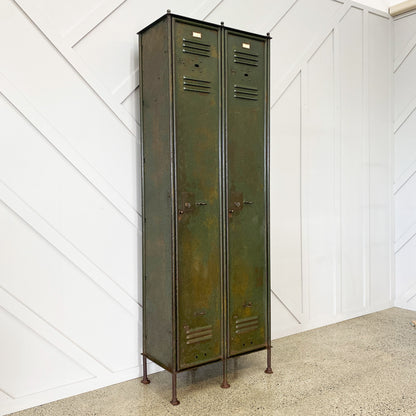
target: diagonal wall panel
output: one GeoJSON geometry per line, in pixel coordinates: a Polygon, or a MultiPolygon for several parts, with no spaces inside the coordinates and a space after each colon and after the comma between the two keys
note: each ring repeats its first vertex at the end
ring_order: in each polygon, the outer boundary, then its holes
{"type": "Polygon", "coordinates": [[[414,12],[403,16],[398,16],[393,23],[393,35],[392,40],[394,48],[395,63],[394,68],[393,85],[395,93],[394,106],[395,110],[394,126],[394,151],[395,169],[394,173],[395,231],[396,305],[405,308],[416,310],[416,291],[414,273],[415,268],[414,261],[416,254],[415,238],[416,234],[416,218],[414,214],[416,206],[415,194],[416,184],[416,151],[415,144],[416,108],[416,86],[414,74],[416,69],[416,16],[414,12]]]}

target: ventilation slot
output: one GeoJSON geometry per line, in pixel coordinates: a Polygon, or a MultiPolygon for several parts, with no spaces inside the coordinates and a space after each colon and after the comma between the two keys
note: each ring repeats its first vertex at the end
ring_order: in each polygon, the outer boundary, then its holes
{"type": "Polygon", "coordinates": [[[241,334],[253,331],[257,329],[258,327],[258,318],[259,317],[255,316],[250,318],[238,319],[236,322],[236,331],[235,329],[236,334],[241,334]]]}
{"type": "Polygon", "coordinates": [[[211,56],[210,49],[210,45],[192,40],[186,40],[184,37],[183,42],[183,52],[201,56],[205,56],[207,57],[211,56]]]}
{"type": "Polygon", "coordinates": [[[211,83],[210,81],[200,80],[184,76],[183,79],[183,87],[185,91],[191,91],[205,93],[210,93],[211,83]]]}
{"type": "Polygon", "coordinates": [[[259,59],[257,54],[250,53],[246,52],[242,52],[235,50],[234,51],[234,62],[237,63],[253,66],[258,66],[258,63],[259,59]]]}
{"type": "Polygon", "coordinates": [[[258,100],[258,88],[240,86],[238,85],[234,85],[234,97],[237,98],[249,100],[258,100]]]}
{"type": "Polygon", "coordinates": [[[212,325],[208,325],[208,326],[199,327],[190,329],[186,331],[186,343],[187,345],[196,343],[206,341],[212,338],[212,325]]]}

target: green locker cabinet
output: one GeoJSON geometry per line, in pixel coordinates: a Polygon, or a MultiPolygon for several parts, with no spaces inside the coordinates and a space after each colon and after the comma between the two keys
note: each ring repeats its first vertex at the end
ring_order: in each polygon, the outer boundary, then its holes
{"type": "Polygon", "coordinates": [[[207,363],[223,360],[223,378],[221,387],[229,387],[227,380],[227,358],[267,348],[267,373],[271,373],[269,239],[269,38],[172,14],[168,13],[139,32],[142,186],[143,314],[143,383],[148,385],[147,358],[172,373],[172,404],[179,404],[176,395],[176,373],[207,363]]]}

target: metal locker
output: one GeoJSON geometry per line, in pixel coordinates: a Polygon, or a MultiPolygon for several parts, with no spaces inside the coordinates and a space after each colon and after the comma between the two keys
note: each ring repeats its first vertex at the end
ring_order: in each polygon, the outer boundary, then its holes
{"type": "Polygon", "coordinates": [[[266,44],[263,39],[226,29],[225,34],[225,76],[226,128],[225,132],[227,163],[228,223],[228,263],[229,355],[231,356],[267,346],[267,277],[268,271],[267,240],[267,214],[266,210],[267,186],[265,173],[266,163],[266,81],[266,44]]]}
{"type": "Polygon", "coordinates": [[[172,373],[172,404],[179,404],[176,395],[176,373],[221,359],[223,365],[223,388],[229,387],[227,380],[227,358],[267,348],[267,372],[271,373],[270,332],[269,231],[268,194],[269,92],[269,36],[261,36],[172,14],[168,13],[139,32],[142,186],[143,318],[143,383],[148,384],[147,359],[151,360],[172,373]]]}

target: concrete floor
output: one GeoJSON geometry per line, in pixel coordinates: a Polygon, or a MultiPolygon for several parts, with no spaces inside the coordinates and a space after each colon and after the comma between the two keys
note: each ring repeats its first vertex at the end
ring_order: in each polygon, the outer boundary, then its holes
{"type": "Polygon", "coordinates": [[[143,385],[136,379],[13,414],[17,416],[85,416],[172,415],[285,415],[319,416],[336,415],[416,415],[416,330],[409,323],[416,318],[416,312],[395,308],[273,341],[273,375],[264,374],[266,355],[264,351],[230,360],[230,389],[220,389],[221,366],[217,363],[178,375],[178,398],[182,403],[174,408],[169,402],[171,376],[166,372],[150,375],[151,384],[143,385]]]}

